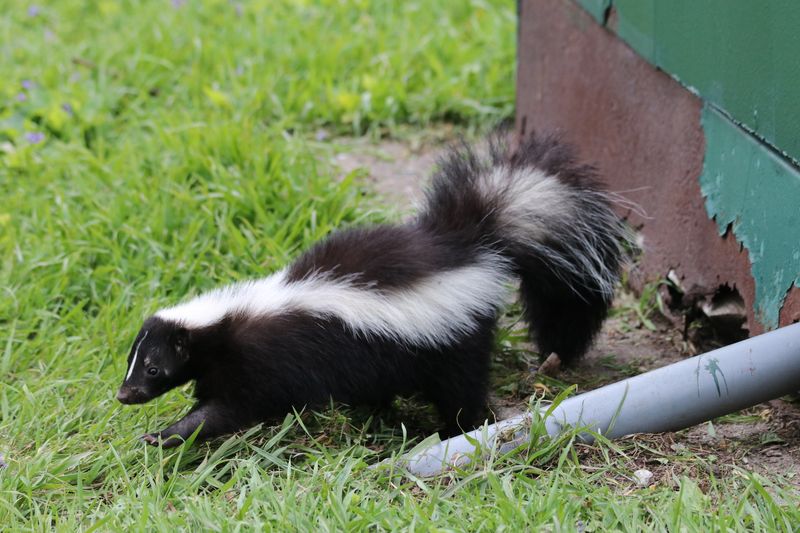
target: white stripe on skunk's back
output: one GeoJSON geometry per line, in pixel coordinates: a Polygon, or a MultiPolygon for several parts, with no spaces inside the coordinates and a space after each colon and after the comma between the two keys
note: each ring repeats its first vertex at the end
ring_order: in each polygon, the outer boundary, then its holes
{"type": "Polygon", "coordinates": [[[486,253],[473,264],[445,271],[434,272],[406,288],[380,289],[360,283],[357,276],[336,279],[321,273],[296,281],[287,281],[285,270],[263,279],[239,283],[201,295],[183,304],[157,312],[156,316],[162,319],[180,323],[185,327],[196,328],[213,325],[228,315],[239,314],[256,317],[273,315],[291,311],[299,311],[322,317],[334,317],[341,320],[356,332],[368,337],[380,336],[417,346],[439,346],[448,344],[462,335],[476,330],[478,316],[491,316],[509,297],[512,277],[506,260],[499,255],[486,253]]]}

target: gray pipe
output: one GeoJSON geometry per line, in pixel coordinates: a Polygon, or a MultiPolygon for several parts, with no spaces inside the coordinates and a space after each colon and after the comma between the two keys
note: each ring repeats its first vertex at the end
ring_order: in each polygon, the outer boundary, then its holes
{"type": "MultiPolygon", "coordinates": [[[[548,435],[555,436],[568,427],[586,428],[612,439],[635,433],[651,433],[678,430],[800,390],[800,324],[794,324],[564,400],[553,411],[544,421],[548,435]]],[[[410,473],[419,476],[435,475],[452,466],[462,466],[476,448],[462,435],[411,452],[400,460],[410,473]]],[[[470,432],[466,434],[485,450],[497,449],[503,454],[528,441],[526,428],[532,418],[530,412],[470,432]]],[[[582,441],[591,442],[594,437],[589,433],[581,433],[582,441]]]]}

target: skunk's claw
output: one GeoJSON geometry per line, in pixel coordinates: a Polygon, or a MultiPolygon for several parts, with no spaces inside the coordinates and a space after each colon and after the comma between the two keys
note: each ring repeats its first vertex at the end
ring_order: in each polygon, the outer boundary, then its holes
{"type": "Polygon", "coordinates": [[[169,448],[173,448],[182,444],[185,441],[177,435],[171,435],[168,437],[164,438],[162,434],[145,434],[140,437],[140,440],[152,446],[160,446],[165,449],[169,448]]]}
{"type": "Polygon", "coordinates": [[[145,434],[140,437],[140,440],[150,445],[154,446],[158,446],[159,444],[159,439],[157,435],[153,434],[145,434]]]}

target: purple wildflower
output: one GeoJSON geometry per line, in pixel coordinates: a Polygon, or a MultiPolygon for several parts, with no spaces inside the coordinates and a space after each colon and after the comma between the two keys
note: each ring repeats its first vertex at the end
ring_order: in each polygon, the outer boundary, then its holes
{"type": "Polygon", "coordinates": [[[177,9],[178,8],[185,4],[186,0],[171,0],[172,6],[177,9]]]}
{"type": "Polygon", "coordinates": [[[16,95],[16,100],[19,102],[24,102],[27,100],[27,96],[25,93],[21,92],[16,95]]]}
{"type": "Polygon", "coordinates": [[[29,17],[35,17],[39,15],[41,10],[40,11],[40,7],[35,5],[32,5],[28,7],[27,13],[29,17]]]}
{"type": "Polygon", "coordinates": [[[34,83],[30,80],[29,80],[25,79],[27,80],[22,80],[21,84],[24,89],[29,90],[33,88],[34,87],[34,83]]]}
{"type": "Polygon", "coordinates": [[[43,133],[39,132],[27,132],[24,137],[30,144],[37,144],[43,141],[45,137],[43,133]]]}
{"type": "Polygon", "coordinates": [[[75,113],[70,103],[66,102],[64,103],[63,103],[61,107],[65,112],[71,116],[75,113]]]}

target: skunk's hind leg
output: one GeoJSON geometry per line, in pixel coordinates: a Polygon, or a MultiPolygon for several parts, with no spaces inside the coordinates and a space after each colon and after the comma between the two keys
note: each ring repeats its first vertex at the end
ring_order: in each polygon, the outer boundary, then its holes
{"type": "Polygon", "coordinates": [[[486,400],[486,388],[485,383],[478,382],[470,383],[466,381],[456,386],[451,385],[439,387],[432,400],[442,421],[441,437],[448,438],[471,430],[478,426],[483,421],[487,411],[486,400]]]}
{"type": "Polygon", "coordinates": [[[560,284],[548,279],[540,279],[533,283],[524,277],[520,289],[526,317],[532,338],[538,348],[542,362],[552,353],[556,353],[563,364],[569,365],[581,357],[588,349],[607,316],[609,305],[601,295],[589,293],[581,296],[560,284]]]}
{"type": "Polygon", "coordinates": [[[433,363],[428,369],[429,375],[424,392],[426,398],[434,404],[441,418],[443,425],[443,436],[448,437],[472,430],[483,422],[487,412],[487,398],[491,352],[493,345],[495,318],[483,320],[478,330],[452,347],[437,352],[433,363]]]}

